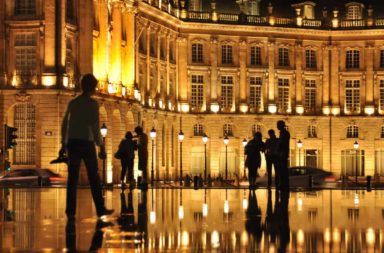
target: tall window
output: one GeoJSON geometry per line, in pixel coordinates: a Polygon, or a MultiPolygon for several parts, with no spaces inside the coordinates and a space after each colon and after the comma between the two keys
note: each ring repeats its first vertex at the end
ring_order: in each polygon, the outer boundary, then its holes
{"type": "Polygon", "coordinates": [[[289,108],[289,80],[290,79],[280,78],[278,80],[278,97],[277,102],[278,112],[287,112],[289,108]]]}
{"type": "Polygon", "coordinates": [[[256,132],[260,132],[260,134],[262,130],[261,125],[257,124],[254,124],[252,127],[252,132],[253,136],[256,132]]]}
{"type": "Polygon", "coordinates": [[[318,168],[321,167],[321,163],[320,154],[319,150],[315,149],[306,149],[304,152],[304,156],[305,166],[318,168]]]}
{"type": "Polygon", "coordinates": [[[194,136],[202,136],[204,135],[204,131],[203,126],[202,124],[195,124],[194,127],[194,136]]]}
{"type": "Polygon", "coordinates": [[[316,126],[310,125],[308,127],[308,138],[317,138],[317,133],[316,126]]]}
{"type": "Polygon", "coordinates": [[[376,150],[375,153],[375,174],[382,176],[384,175],[384,150],[376,150]]]}
{"type": "Polygon", "coordinates": [[[347,19],[352,20],[361,19],[362,17],[362,11],[360,6],[358,5],[352,5],[348,7],[347,12],[347,19]]]}
{"type": "Polygon", "coordinates": [[[192,94],[191,103],[192,109],[201,109],[201,108],[203,104],[204,91],[203,76],[201,75],[192,75],[192,94]]]}
{"type": "Polygon", "coordinates": [[[232,64],[232,46],[230,45],[222,45],[222,64],[232,64]]]}
{"type": "Polygon", "coordinates": [[[381,126],[381,129],[380,138],[384,138],[384,126],[381,126]]]}
{"type": "Polygon", "coordinates": [[[359,50],[348,50],[346,53],[346,68],[350,69],[353,68],[359,68],[359,50]]]}
{"type": "Polygon", "coordinates": [[[348,149],[346,150],[342,150],[341,153],[341,166],[342,172],[341,170],[343,176],[355,176],[357,171],[357,176],[364,176],[365,170],[365,151],[363,150],[348,149]]]}
{"type": "Polygon", "coordinates": [[[305,51],[306,55],[306,67],[309,68],[316,68],[316,51],[314,50],[307,50],[305,51]]]}
{"type": "Polygon", "coordinates": [[[346,80],[346,89],[345,93],[346,105],[346,111],[352,113],[356,113],[360,112],[360,80],[346,80]]]}
{"type": "Polygon", "coordinates": [[[314,80],[305,80],[305,102],[304,106],[305,112],[315,112],[316,106],[316,81],[314,80]]]}
{"type": "Polygon", "coordinates": [[[73,1],[75,0],[67,0],[66,3],[66,17],[67,21],[73,21],[74,19],[74,6],[73,1]]]}
{"type": "Polygon", "coordinates": [[[279,66],[289,66],[289,53],[288,48],[279,48],[278,51],[278,58],[279,66]]]}
{"type": "Polygon", "coordinates": [[[15,7],[14,11],[15,15],[34,15],[36,12],[36,0],[15,0],[15,7]]]}
{"type": "Polygon", "coordinates": [[[195,63],[203,63],[203,44],[198,43],[194,43],[193,45],[192,43],[192,62],[195,63]]]}
{"type": "Polygon", "coordinates": [[[379,107],[382,112],[384,109],[384,80],[380,80],[380,85],[379,96],[380,94],[379,103],[379,107]]]}
{"type": "Polygon", "coordinates": [[[232,108],[233,100],[233,77],[231,76],[222,76],[221,79],[221,107],[225,110],[229,110],[232,108]]]}
{"type": "Polygon", "coordinates": [[[223,136],[233,136],[233,125],[231,124],[225,124],[223,127],[223,136]]]}
{"type": "Polygon", "coordinates": [[[150,54],[152,57],[156,57],[157,55],[157,46],[156,35],[155,33],[151,33],[150,36],[150,54]]]}
{"type": "Polygon", "coordinates": [[[36,71],[37,63],[37,54],[36,49],[37,43],[36,34],[32,33],[27,33],[23,34],[17,34],[15,38],[15,65],[16,71],[22,74],[31,74],[36,71]]]}
{"type": "Polygon", "coordinates": [[[384,50],[380,50],[380,68],[384,68],[384,50]]]}
{"type": "Polygon", "coordinates": [[[21,165],[31,165],[35,164],[36,148],[36,123],[35,106],[31,104],[19,104],[14,107],[14,127],[18,128],[17,135],[18,135],[17,144],[14,150],[14,164],[21,165]]]}
{"type": "Polygon", "coordinates": [[[259,47],[254,46],[252,47],[251,48],[251,65],[261,65],[261,48],[259,47]]]}
{"type": "Polygon", "coordinates": [[[347,138],[358,138],[359,136],[359,129],[358,127],[354,125],[351,125],[347,127],[347,138]]]}
{"type": "Polygon", "coordinates": [[[251,109],[253,109],[256,111],[260,111],[262,102],[262,81],[261,77],[250,77],[250,104],[249,104],[251,109]]]}
{"type": "Polygon", "coordinates": [[[73,88],[73,84],[74,72],[75,69],[74,64],[73,50],[72,46],[72,42],[71,38],[67,38],[66,43],[66,49],[65,64],[66,72],[68,76],[69,80],[68,85],[70,88],[73,88]]]}

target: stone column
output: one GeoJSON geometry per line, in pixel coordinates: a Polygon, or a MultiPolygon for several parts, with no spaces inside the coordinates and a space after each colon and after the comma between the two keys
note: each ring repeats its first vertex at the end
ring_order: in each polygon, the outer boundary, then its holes
{"type": "MultiPolygon", "coordinates": [[[[88,73],[92,73],[92,69],[93,65],[92,63],[93,47],[93,31],[94,25],[93,4],[93,0],[83,0],[79,2],[79,20],[79,42],[78,40],[79,46],[79,62],[80,62],[79,66],[80,76],[88,73]]],[[[46,14],[50,12],[49,7],[46,2],[44,5],[46,9],[46,14]]],[[[45,34],[50,34],[49,31],[45,30],[45,34]]]]}
{"type": "Polygon", "coordinates": [[[295,49],[294,53],[295,59],[295,79],[296,77],[295,84],[295,93],[296,101],[295,99],[296,113],[302,114],[303,110],[303,98],[304,82],[302,73],[303,59],[303,50],[301,42],[296,44],[294,49],[295,49]]]}
{"type": "Polygon", "coordinates": [[[332,100],[333,108],[339,108],[340,111],[340,94],[339,87],[340,89],[339,82],[340,82],[339,78],[340,62],[339,64],[340,59],[339,52],[340,48],[337,46],[332,46],[331,51],[330,72],[330,95],[332,100]]]}
{"type": "Polygon", "coordinates": [[[146,53],[147,51],[146,64],[146,85],[144,93],[142,90],[142,99],[144,99],[146,105],[148,102],[148,98],[150,95],[150,91],[151,89],[150,84],[150,80],[151,72],[150,74],[151,56],[151,28],[150,24],[148,24],[146,32],[147,33],[146,38],[147,38],[146,43],[146,48],[147,46],[146,53]]]}
{"type": "Polygon", "coordinates": [[[366,64],[365,62],[366,72],[366,78],[365,82],[366,84],[365,95],[366,102],[361,104],[365,104],[365,112],[369,114],[371,114],[372,113],[368,110],[372,110],[374,103],[373,104],[374,88],[374,73],[373,69],[374,65],[374,49],[373,45],[368,45],[366,46],[365,51],[365,56],[366,64]]]}
{"type": "Polygon", "coordinates": [[[240,101],[240,110],[242,110],[241,106],[242,107],[247,105],[247,79],[246,81],[247,75],[247,42],[243,40],[241,40],[239,44],[239,59],[240,75],[239,79],[240,83],[239,87],[240,91],[239,97],[240,96],[239,102],[240,101]]]}
{"type": "Polygon", "coordinates": [[[111,13],[112,11],[112,32],[110,49],[110,53],[109,58],[110,56],[109,73],[109,79],[113,84],[117,84],[121,82],[121,45],[122,23],[122,3],[118,0],[114,0],[116,1],[112,1],[112,8],[111,13]]]}
{"type": "Polygon", "coordinates": [[[269,105],[276,105],[275,96],[275,42],[268,42],[268,70],[269,74],[268,93],[268,108],[270,109],[269,105]]]}
{"type": "Polygon", "coordinates": [[[211,84],[210,103],[218,103],[218,96],[217,92],[218,86],[218,42],[217,38],[213,37],[212,36],[210,43],[210,50],[211,74],[210,78],[211,84]]]}
{"type": "Polygon", "coordinates": [[[188,50],[187,39],[183,37],[178,37],[178,41],[177,39],[179,52],[178,59],[178,64],[179,68],[178,73],[179,71],[178,82],[179,92],[178,96],[179,102],[183,103],[187,103],[188,89],[187,91],[188,83],[187,85],[188,75],[187,71],[188,65],[188,50]]]}
{"type": "Polygon", "coordinates": [[[126,83],[125,84],[128,90],[133,94],[134,85],[136,77],[135,68],[135,64],[136,48],[138,48],[138,44],[135,44],[135,36],[136,38],[135,29],[135,14],[137,10],[132,6],[127,6],[125,10],[125,14],[124,16],[126,23],[125,31],[126,35],[126,55],[124,64],[125,66],[125,75],[124,79],[126,83]]]}
{"type": "Polygon", "coordinates": [[[322,104],[323,112],[327,114],[329,113],[329,108],[330,80],[330,63],[331,47],[325,45],[322,49],[323,70],[322,95],[322,104]]]}

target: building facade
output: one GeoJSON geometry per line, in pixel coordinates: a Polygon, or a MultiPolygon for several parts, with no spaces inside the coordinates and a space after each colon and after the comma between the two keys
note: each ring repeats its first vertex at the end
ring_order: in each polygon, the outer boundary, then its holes
{"type": "Polygon", "coordinates": [[[150,162],[149,170],[153,169],[155,178],[176,179],[181,173],[196,175],[207,173],[215,176],[226,173],[231,177],[244,175],[243,139],[249,140],[255,132],[260,131],[265,139],[268,129],[276,129],[277,120],[285,120],[291,135],[290,164],[320,167],[344,176],[384,175],[384,19],[374,14],[375,7],[355,2],[346,2],[342,9],[330,9],[317,13],[317,1],[298,2],[289,7],[294,15],[288,17],[280,15],[272,3],[263,7],[264,1],[233,1],[240,10],[236,13],[222,12],[214,0],[206,10],[203,1],[119,0],[15,0],[3,2],[0,11],[0,61],[1,108],[3,122],[19,129],[18,145],[8,153],[14,168],[32,167],[50,167],[65,175],[67,169],[61,165],[50,165],[49,161],[55,157],[60,147],[60,124],[67,102],[79,92],[78,85],[81,74],[93,72],[100,81],[96,97],[100,105],[101,122],[108,126],[106,141],[108,154],[106,171],[108,182],[119,181],[120,162],[112,157],[125,133],[140,124],[148,134],[153,127],[157,134],[149,146],[150,162]],[[202,138],[205,133],[209,138],[205,147],[202,138]],[[181,143],[178,138],[180,131],[185,135],[181,143]],[[230,139],[227,145],[223,142],[225,135],[230,139]],[[300,149],[296,144],[300,141],[304,144],[300,149]]]}

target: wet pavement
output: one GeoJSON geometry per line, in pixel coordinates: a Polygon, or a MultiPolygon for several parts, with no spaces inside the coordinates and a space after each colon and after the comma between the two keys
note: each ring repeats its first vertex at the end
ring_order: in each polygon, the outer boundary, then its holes
{"type": "Polygon", "coordinates": [[[60,188],[0,189],[2,196],[1,206],[6,208],[2,213],[2,219],[7,220],[0,224],[1,252],[29,252],[33,251],[46,252],[84,251],[119,252],[282,252],[384,252],[384,191],[376,190],[369,192],[362,190],[330,190],[280,193],[274,190],[260,189],[253,191],[241,189],[170,189],[126,190],[123,194],[118,188],[111,191],[105,191],[105,200],[108,208],[114,208],[116,213],[102,221],[98,221],[89,189],[79,189],[77,203],[78,208],[75,222],[68,224],[64,213],[65,207],[65,189],[60,188]]]}

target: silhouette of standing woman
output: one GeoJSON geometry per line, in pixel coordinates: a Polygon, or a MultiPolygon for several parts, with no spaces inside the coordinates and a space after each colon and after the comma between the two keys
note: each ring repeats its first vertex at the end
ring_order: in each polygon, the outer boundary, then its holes
{"type": "Polygon", "coordinates": [[[245,146],[246,164],[248,168],[249,186],[250,189],[254,189],[256,186],[256,179],[258,171],[261,165],[261,156],[260,152],[264,152],[264,144],[262,141],[262,136],[260,132],[256,132],[253,139],[245,146]]]}
{"type": "Polygon", "coordinates": [[[129,131],[125,134],[125,139],[122,140],[119,145],[118,153],[121,160],[122,171],[121,172],[121,183],[123,190],[124,188],[124,182],[125,176],[128,170],[128,179],[130,186],[131,187],[132,187],[133,181],[133,174],[134,160],[135,156],[134,152],[136,148],[136,143],[132,140],[133,136],[131,132],[129,131]]]}
{"type": "Polygon", "coordinates": [[[290,138],[290,133],[286,130],[286,126],[284,121],[281,120],[277,122],[277,128],[279,129],[280,133],[277,150],[278,154],[278,166],[280,174],[280,175],[279,184],[280,182],[279,188],[285,190],[289,189],[289,184],[288,163],[289,154],[290,138]]]}

